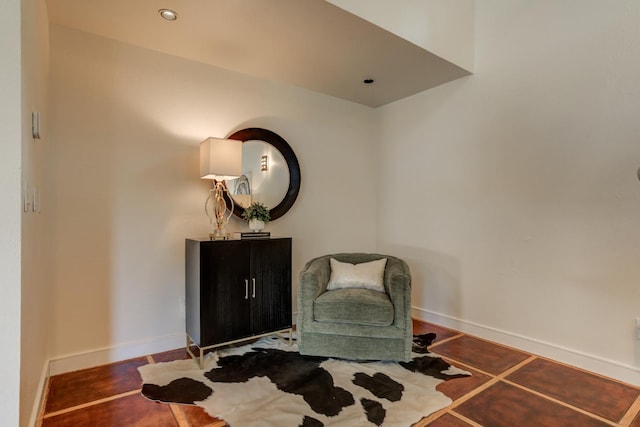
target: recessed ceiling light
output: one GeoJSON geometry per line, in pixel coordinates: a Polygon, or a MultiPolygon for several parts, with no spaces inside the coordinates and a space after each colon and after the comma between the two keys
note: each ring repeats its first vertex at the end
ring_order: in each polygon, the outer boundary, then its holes
{"type": "Polygon", "coordinates": [[[366,85],[373,84],[375,80],[372,78],[365,78],[363,81],[363,83],[368,84],[366,85]]]}
{"type": "Polygon", "coordinates": [[[161,9],[157,11],[163,19],[170,21],[173,21],[177,20],[178,16],[176,12],[172,10],[168,9],[161,9]]]}

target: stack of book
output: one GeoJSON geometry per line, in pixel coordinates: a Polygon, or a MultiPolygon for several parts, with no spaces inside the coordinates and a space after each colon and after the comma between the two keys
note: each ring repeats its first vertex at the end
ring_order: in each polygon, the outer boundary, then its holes
{"type": "Polygon", "coordinates": [[[259,238],[270,238],[270,232],[266,231],[259,231],[255,232],[251,231],[243,231],[241,232],[234,232],[234,238],[244,239],[259,238]]]}

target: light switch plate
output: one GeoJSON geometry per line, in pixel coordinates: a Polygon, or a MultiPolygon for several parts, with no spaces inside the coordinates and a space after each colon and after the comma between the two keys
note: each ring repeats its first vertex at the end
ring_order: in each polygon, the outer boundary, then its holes
{"type": "Polygon", "coordinates": [[[40,113],[38,112],[32,112],[32,135],[34,139],[40,139],[40,113]]]}

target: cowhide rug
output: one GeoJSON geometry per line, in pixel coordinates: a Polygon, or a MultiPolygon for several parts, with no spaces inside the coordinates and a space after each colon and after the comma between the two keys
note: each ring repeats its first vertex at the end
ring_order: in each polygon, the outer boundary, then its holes
{"type": "Polygon", "coordinates": [[[210,415],[225,420],[231,427],[298,426],[310,427],[323,426],[408,426],[451,403],[450,399],[435,389],[436,385],[448,379],[471,375],[452,366],[428,351],[427,347],[435,338],[435,334],[414,336],[412,360],[408,362],[361,362],[299,355],[296,344],[290,346],[276,338],[264,338],[252,344],[220,350],[206,356],[204,369],[200,370],[195,360],[184,360],[146,365],[138,368],[143,380],[142,395],[156,401],[199,405],[210,415]]]}

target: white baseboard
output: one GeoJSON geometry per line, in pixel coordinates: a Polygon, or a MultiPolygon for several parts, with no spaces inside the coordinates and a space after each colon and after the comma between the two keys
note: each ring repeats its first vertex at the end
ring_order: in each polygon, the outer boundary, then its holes
{"type": "Polygon", "coordinates": [[[43,407],[46,389],[46,383],[48,379],[49,375],[49,362],[44,362],[43,367],[37,388],[28,425],[32,427],[36,427],[39,419],[40,413],[43,407]]]}
{"type": "Polygon", "coordinates": [[[185,334],[178,333],[134,342],[124,343],[119,345],[97,349],[86,352],[63,356],[49,360],[49,375],[54,375],[116,362],[128,359],[166,351],[186,346],[185,334]]]}
{"type": "MultiPolygon", "coordinates": [[[[48,363],[48,371],[45,375],[45,380],[49,376],[93,367],[116,362],[128,359],[166,351],[184,347],[186,344],[186,338],[185,334],[178,333],[134,342],[125,343],[114,346],[96,349],[85,352],[67,355],[50,359],[48,363]]],[[[297,317],[297,313],[293,313],[292,319],[294,326],[297,317]]]]}
{"type": "Polygon", "coordinates": [[[490,327],[459,319],[420,308],[412,307],[412,314],[414,318],[456,330],[530,353],[548,358],[633,385],[640,386],[640,369],[631,365],[627,365],[571,349],[490,327]]]}

